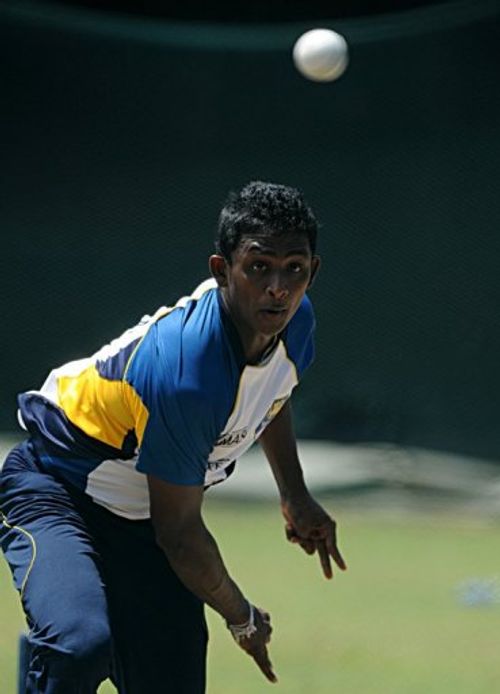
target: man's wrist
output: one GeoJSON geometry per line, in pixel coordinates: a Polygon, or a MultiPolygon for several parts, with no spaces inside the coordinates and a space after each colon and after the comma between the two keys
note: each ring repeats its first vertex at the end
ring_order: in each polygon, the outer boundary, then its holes
{"type": "Polygon", "coordinates": [[[299,505],[311,499],[309,491],[306,486],[303,480],[302,483],[291,486],[287,486],[286,489],[281,490],[280,497],[281,503],[283,506],[294,505],[299,505]]]}
{"type": "Polygon", "coordinates": [[[230,609],[226,609],[222,615],[228,627],[231,625],[245,625],[251,617],[251,603],[242,596],[241,597],[241,602],[239,599],[238,604],[232,605],[230,609]]]}
{"type": "Polygon", "coordinates": [[[242,623],[234,624],[227,622],[227,626],[236,642],[240,643],[242,639],[251,637],[257,630],[255,623],[255,607],[249,602],[247,603],[248,609],[248,619],[242,623]]]}

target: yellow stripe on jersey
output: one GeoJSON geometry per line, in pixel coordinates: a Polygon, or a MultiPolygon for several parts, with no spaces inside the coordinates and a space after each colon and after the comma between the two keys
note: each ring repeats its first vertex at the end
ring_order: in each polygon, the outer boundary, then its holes
{"type": "Polygon", "coordinates": [[[121,382],[124,390],[124,394],[127,400],[130,412],[131,412],[135,423],[135,432],[139,446],[141,445],[149,415],[149,411],[131,385],[124,381],[121,382]]]}
{"type": "Polygon", "coordinates": [[[129,384],[120,380],[110,380],[102,378],[93,363],[76,376],[66,376],[60,375],[57,379],[58,398],[59,404],[70,421],[90,437],[119,449],[122,447],[125,437],[130,430],[135,430],[138,441],[142,439],[148,416],[148,412],[137,394],[129,384]]]}

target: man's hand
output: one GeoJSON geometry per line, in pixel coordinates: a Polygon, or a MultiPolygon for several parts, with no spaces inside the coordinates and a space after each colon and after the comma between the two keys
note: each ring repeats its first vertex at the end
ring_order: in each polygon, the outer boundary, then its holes
{"type": "Polygon", "coordinates": [[[277,678],[273,670],[273,667],[270,661],[266,645],[270,642],[272,630],[269,614],[259,608],[253,607],[253,615],[255,630],[250,636],[235,637],[235,639],[242,649],[252,657],[266,678],[271,682],[277,682],[277,678]]]}
{"type": "Polygon", "coordinates": [[[329,579],[333,576],[330,558],[334,560],[335,564],[342,570],[346,570],[347,566],[337,546],[336,531],[336,523],[314,499],[308,494],[302,494],[298,500],[288,501],[282,501],[282,512],[286,521],[285,530],[287,539],[291,542],[299,544],[307,554],[318,553],[324,575],[329,579]]]}
{"type": "Polygon", "coordinates": [[[311,497],[305,484],[297,450],[292,421],[291,405],[288,401],[259,437],[276,481],[282,501],[282,511],[286,521],[286,535],[289,541],[297,543],[309,554],[318,552],[324,574],[328,578],[332,578],[331,557],[341,570],[345,570],[346,566],[337,546],[335,523],[319,504],[311,497]]]}

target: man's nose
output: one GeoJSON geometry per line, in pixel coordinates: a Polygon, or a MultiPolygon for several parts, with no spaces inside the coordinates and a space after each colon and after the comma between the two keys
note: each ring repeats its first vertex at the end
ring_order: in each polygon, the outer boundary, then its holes
{"type": "Polygon", "coordinates": [[[274,298],[280,300],[282,300],[286,298],[289,292],[287,282],[284,276],[280,273],[276,272],[271,275],[268,282],[267,289],[268,294],[274,298]]]}

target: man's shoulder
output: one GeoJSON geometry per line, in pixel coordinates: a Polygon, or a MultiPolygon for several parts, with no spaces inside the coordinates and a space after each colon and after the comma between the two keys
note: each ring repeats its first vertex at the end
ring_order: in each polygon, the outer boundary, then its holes
{"type": "Polygon", "coordinates": [[[170,365],[181,363],[180,368],[189,364],[189,371],[194,372],[200,369],[205,370],[217,365],[222,356],[225,338],[217,292],[217,286],[213,280],[208,280],[200,285],[191,296],[182,298],[171,313],[161,318],[157,325],[157,335],[158,349],[170,365]]]}
{"type": "Polygon", "coordinates": [[[231,352],[222,323],[216,285],[214,281],[208,280],[198,287],[192,295],[184,297],[162,315],[151,325],[136,353],[128,371],[128,378],[138,390],[145,392],[145,388],[150,389],[182,393],[188,398],[210,399],[227,385],[230,390],[234,387],[234,376],[231,361],[231,352]]]}

